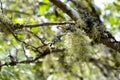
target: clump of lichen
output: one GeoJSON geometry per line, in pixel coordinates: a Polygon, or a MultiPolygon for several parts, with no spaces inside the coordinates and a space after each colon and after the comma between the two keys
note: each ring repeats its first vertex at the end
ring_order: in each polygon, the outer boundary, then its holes
{"type": "Polygon", "coordinates": [[[99,33],[98,29],[96,25],[94,25],[91,30],[90,33],[90,38],[97,41],[98,43],[100,40],[100,31],[99,33]]]}
{"type": "Polygon", "coordinates": [[[85,21],[81,20],[83,19],[78,19],[76,22],[76,27],[78,27],[82,29],[82,28],[86,28],[87,25],[86,25],[85,21]]]}
{"type": "Polygon", "coordinates": [[[84,31],[79,29],[79,30],[74,31],[76,32],[71,32],[66,34],[64,40],[65,38],[64,43],[66,50],[66,57],[67,61],[72,62],[86,61],[87,59],[87,57],[90,51],[89,48],[89,42],[90,42],[88,37],[86,36],[84,31]]]}

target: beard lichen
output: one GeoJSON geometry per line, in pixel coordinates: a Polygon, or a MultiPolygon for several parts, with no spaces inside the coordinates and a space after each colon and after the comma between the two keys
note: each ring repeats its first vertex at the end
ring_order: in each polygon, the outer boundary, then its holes
{"type": "Polygon", "coordinates": [[[89,35],[92,40],[95,41],[99,42],[100,40],[100,32],[98,30],[97,25],[94,25],[91,30],[90,33],[90,35],[89,35]]]}
{"type": "Polygon", "coordinates": [[[71,62],[69,63],[73,62],[71,63],[76,62],[80,62],[88,60],[87,59],[88,53],[90,52],[89,48],[90,46],[89,45],[90,39],[86,36],[84,31],[79,29],[74,32],[67,33],[64,38],[65,40],[64,39],[64,43],[66,50],[66,56],[67,62],[71,62]]]}

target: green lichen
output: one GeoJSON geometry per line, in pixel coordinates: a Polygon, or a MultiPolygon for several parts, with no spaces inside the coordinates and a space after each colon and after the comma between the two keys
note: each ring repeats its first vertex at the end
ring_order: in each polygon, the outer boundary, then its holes
{"type": "Polygon", "coordinates": [[[67,60],[71,62],[72,60],[72,62],[81,61],[86,61],[87,60],[87,56],[90,50],[89,49],[89,42],[90,42],[88,37],[86,36],[84,31],[80,30],[76,30],[75,32],[71,33],[67,33],[65,36],[64,44],[67,51],[67,55],[66,53],[67,56],[67,60]]]}
{"type": "Polygon", "coordinates": [[[99,32],[97,27],[98,26],[94,25],[91,30],[90,33],[90,38],[94,40],[97,40],[98,43],[100,40],[100,32],[99,32]]]}
{"type": "Polygon", "coordinates": [[[86,28],[87,25],[86,24],[82,19],[78,19],[76,22],[76,27],[85,28],[86,28]]]}

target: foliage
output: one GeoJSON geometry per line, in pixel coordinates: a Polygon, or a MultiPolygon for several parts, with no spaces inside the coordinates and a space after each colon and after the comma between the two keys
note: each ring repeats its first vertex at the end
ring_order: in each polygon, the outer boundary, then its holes
{"type": "MultiPolygon", "coordinates": [[[[105,79],[112,80],[120,80],[119,76],[120,74],[119,70],[120,66],[120,62],[119,58],[120,56],[119,52],[118,52],[103,45],[97,42],[97,43],[93,40],[99,40],[100,34],[97,29],[97,25],[92,26],[93,28],[92,27],[90,38],[88,36],[84,30],[89,25],[84,24],[84,20],[83,22],[79,21],[75,24],[74,21],[59,8],[57,7],[48,0],[1,0],[2,2],[0,15],[4,15],[9,19],[11,23],[10,23],[12,27],[15,27],[15,30],[8,32],[6,28],[2,23],[0,19],[0,23],[1,25],[0,28],[0,62],[1,67],[0,76],[0,80],[56,80],[107,80],[105,79]],[[58,25],[45,24],[41,26],[37,26],[36,24],[45,23],[49,23],[51,22],[66,22],[66,24],[58,25]],[[30,26],[35,25],[34,27],[30,27],[30,26]],[[80,28],[78,27],[81,26],[80,28]]],[[[117,0],[112,3],[104,3],[105,8],[100,11],[101,12],[100,16],[102,16],[104,24],[106,25],[107,30],[111,32],[114,36],[115,35],[120,32],[119,31],[120,25],[119,19],[120,15],[119,16],[120,10],[119,12],[120,4],[120,0],[117,0]]],[[[77,6],[72,3],[72,0],[60,0],[64,3],[74,9],[77,10],[75,6],[77,6]]],[[[78,0],[78,1],[82,1],[85,6],[84,9],[91,11],[90,5],[87,2],[91,0],[78,0]]],[[[93,15],[97,15],[94,12],[93,15]]],[[[82,16],[84,15],[79,15],[82,16]]]]}

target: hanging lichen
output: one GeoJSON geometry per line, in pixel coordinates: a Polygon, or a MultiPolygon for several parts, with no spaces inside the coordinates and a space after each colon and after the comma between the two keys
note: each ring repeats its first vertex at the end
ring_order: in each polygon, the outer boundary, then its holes
{"type": "Polygon", "coordinates": [[[76,62],[81,61],[79,62],[83,61],[86,61],[87,60],[87,56],[89,53],[90,52],[89,47],[89,42],[90,42],[88,37],[86,36],[84,31],[80,30],[76,30],[76,31],[72,33],[72,32],[66,34],[64,40],[65,38],[64,43],[67,53],[66,54],[66,58],[68,62],[76,62]]]}
{"type": "Polygon", "coordinates": [[[98,42],[100,41],[100,34],[96,25],[96,23],[92,28],[90,32],[90,35],[89,35],[91,39],[92,39],[98,42]]]}

